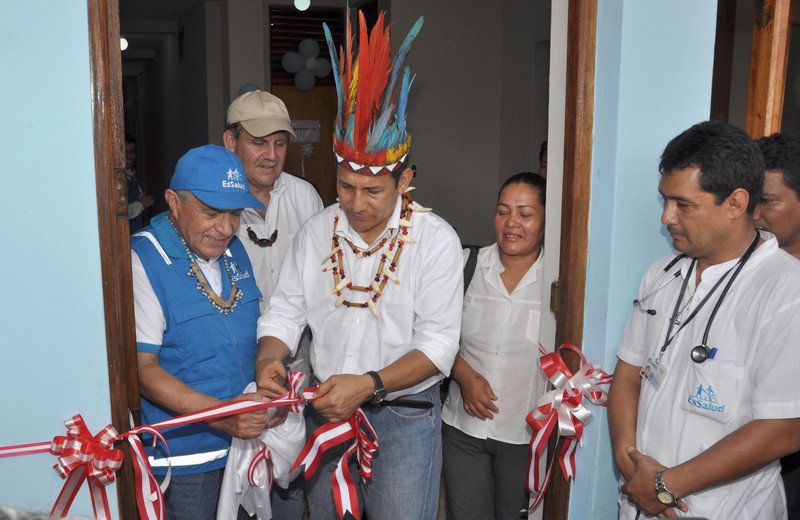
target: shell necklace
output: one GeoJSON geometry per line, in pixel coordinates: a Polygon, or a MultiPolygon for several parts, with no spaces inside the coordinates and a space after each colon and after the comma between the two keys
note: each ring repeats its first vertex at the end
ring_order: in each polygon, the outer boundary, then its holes
{"type": "Polygon", "coordinates": [[[344,306],[358,308],[368,308],[376,317],[380,316],[377,304],[378,300],[384,291],[388,280],[392,280],[396,284],[401,284],[396,272],[404,245],[416,242],[408,233],[409,228],[413,227],[412,216],[414,211],[423,212],[431,210],[416,204],[408,193],[412,188],[408,188],[402,196],[402,205],[400,215],[399,228],[380,240],[378,244],[367,250],[361,250],[347,238],[338,236],[336,231],[342,209],[338,209],[334,221],[332,240],[332,249],[323,259],[323,272],[331,270],[333,279],[333,293],[338,296],[334,307],[344,306]],[[376,273],[369,285],[363,286],[353,284],[345,272],[342,246],[340,240],[344,241],[358,260],[380,254],[380,261],[376,273]],[[365,292],[368,298],[362,302],[354,302],[346,298],[345,291],[365,292]]]}

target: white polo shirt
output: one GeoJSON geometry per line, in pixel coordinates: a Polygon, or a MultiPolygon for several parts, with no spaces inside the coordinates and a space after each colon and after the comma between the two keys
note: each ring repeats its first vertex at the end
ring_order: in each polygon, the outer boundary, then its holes
{"type": "MultiPolygon", "coordinates": [[[[258,321],[258,337],[273,336],[283,341],[295,353],[300,334],[307,323],[312,330],[311,363],[315,375],[323,382],[336,373],[360,374],[382,369],[413,349],[422,351],[441,372],[410,388],[389,394],[388,399],[417,393],[437,383],[450,372],[458,346],[463,296],[462,251],[457,235],[447,222],[430,212],[414,212],[409,235],[416,242],[404,245],[396,272],[400,285],[389,280],[377,304],[381,317],[376,317],[368,308],[335,307],[334,281],[330,271],[322,272],[323,259],[331,250],[334,221],[339,205],[335,204],[310,218],[295,239],[284,261],[277,287],[271,298],[268,310],[258,321]]],[[[354,285],[369,286],[377,270],[381,255],[358,257],[342,242],[346,273],[354,285]]],[[[398,195],[396,206],[384,232],[371,244],[365,244],[356,231],[351,228],[344,213],[340,212],[337,233],[363,250],[368,249],[399,227],[401,199],[398,195]]],[[[366,293],[346,292],[350,300],[360,303],[366,299],[366,293]]]]}
{"type": "Polygon", "coordinates": [[[528,444],[532,433],[525,420],[527,413],[535,406],[536,400],[543,392],[545,378],[538,361],[539,328],[541,309],[543,252],[519,282],[510,295],[500,277],[505,268],[501,265],[497,243],[479,250],[475,272],[465,297],[459,355],[475,370],[487,380],[498,399],[495,403],[499,411],[492,420],[482,420],[468,415],[464,410],[460,386],[454,381],[450,384],[449,395],[442,412],[444,422],[475,438],[496,440],[513,444],[528,444]]]}
{"type": "MultiPolygon", "coordinates": [[[[728,279],[723,282],[691,322],[678,333],[667,348],[661,360],[669,372],[658,389],[642,380],[637,419],[637,448],[669,468],[694,457],[734,431],[755,419],[776,419],[800,417],[800,349],[796,343],[800,333],[800,262],[779,248],[773,235],[762,232],[765,242],[757,248],[728,291],[712,324],[707,344],[717,348],[716,358],[697,364],[690,359],[690,350],[701,343],[708,319],[728,279]]],[[[786,519],[785,499],[778,460],[755,472],[728,484],[685,497],[690,515],[715,520],[786,519]]],[[[662,278],[652,285],[655,289],[668,279],[672,280],[646,301],[644,307],[656,310],[655,316],[634,309],[631,313],[617,354],[620,359],[635,366],[643,366],[649,357],[655,359],[663,344],[670,319],[691,260],[683,259],[665,275],[662,271],[674,255],[659,260],[650,267],[640,284],[639,299],[661,273],[662,278]],[[670,274],[681,269],[681,276],[671,279],[670,274]]],[[[684,320],[726,271],[736,264],[739,259],[709,267],[703,272],[700,284],[695,288],[695,274],[690,275],[684,300],[696,290],[690,306],[682,315],[684,320]]],[[[636,511],[625,498],[620,498],[620,519],[635,519],[636,511]]]]}
{"type": "Polygon", "coordinates": [[[260,305],[261,313],[265,311],[271,295],[276,287],[281,264],[291,244],[294,237],[309,217],[323,209],[322,201],[313,186],[306,181],[283,171],[277,179],[273,187],[265,216],[263,218],[254,208],[247,208],[242,213],[237,235],[244,245],[252,264],[257,285],[263,295],[260,305]],[[246,230],[250,226],[259,238],[269,239],[275,230],[278,230],[277,240],[269,247],[260,247],[249,238],[246,230]]]}

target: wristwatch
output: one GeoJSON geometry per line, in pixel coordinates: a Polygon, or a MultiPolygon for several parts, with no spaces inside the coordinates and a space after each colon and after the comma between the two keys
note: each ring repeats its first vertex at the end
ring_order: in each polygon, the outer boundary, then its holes
{"type": "Polygon", "coordinates": [[[665,469],[656,471],[655,476],[655,482],[656,494],[659,501],[666,506],[673,507],[677,506],[677,500],[673,493],[666,487],[663,476],[665,469]]]}
{"type": "Polygon", "coordinates": [[[375,391],[370,399],[371,404],[376,405],[380,404],[387,397],[387,392],[380,377],[377,372],[373,371],[368,371],[367,374],[371,376],[373,380],[375,387],[375,391]]]}

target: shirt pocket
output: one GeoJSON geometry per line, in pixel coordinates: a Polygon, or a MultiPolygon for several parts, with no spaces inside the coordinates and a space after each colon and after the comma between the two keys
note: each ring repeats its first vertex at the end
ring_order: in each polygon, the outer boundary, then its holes
{"type": "Polygon", "coordinates": [[[471,334],[477,332],[480,328],[484,310],[484,306],[483,305],[471,302],[465,302],[462,315],[462,335],[471,334]]]}
{"type": "Polygon", "coordinates": [[[533,309],[528,312],[526,327],[525,329],[526,333],[526,338],[530,341],[535,343],[538,345],[540,337],[540,331],[541,309],[537,308],[538,309],[533,309]]]}
{"type": "Polygon", "coordinates": [[[745,367],[723,364],[712,360],[708,360],[702,363],[691,363],[691,371],[686,381],[685,391],[681,405],[683,409],[691,413],[711,419],[722,424],[726,424],[737,415],[740,398],[740,391],[745,373],[745,367]]]}

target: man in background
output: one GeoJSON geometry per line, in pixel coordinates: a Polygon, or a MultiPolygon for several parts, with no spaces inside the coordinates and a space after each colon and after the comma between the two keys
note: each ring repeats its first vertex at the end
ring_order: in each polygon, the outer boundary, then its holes
{"type": "MultiPolygon", "coordinates": [[[[253,266],[256,282],[262,294],[260,305],[261,311],[265,311],[276,286],[282,262],[294,237],[308,218],[323,209],[323,204],[314,187],[306,181],[283,171],[290,137],[294,135],[289,114],[282,100],[265,91],[251,91],[236,98],[228,108],[227,125],[223,138],[226,148],[236,154],[242,161],[251,192],[267,209],[245,208],[236,234],[244,244],[253,266]]],[[[274,485],[272,495],[273,517],[288,520],[300,520],[305,510],[302,476],[293,481],[287,490],[274,485]]],[[[306,373],[310,372],[309,353],[309,333],[305,332],[295,359],[299,360],[296,369],[306,373]]]]}
{"type": "Polygon", "coordinates": [[[137,175],[135,167],[136,155],[136,141],[129,135],[125,135],[126,176],[127,186],[128,216],[130,231],[131,235],[143,227],[144,227],[144,211],[153,205],[155,201],[153,195],[145,194],[142,190],[137,175]]]}
{"type": "MultiPolygon", "coordinates": [[[[788,130],[757,140],[763,156],[766,170],[763,194],[755,214],[755,225],[774,234],[780,247],[796,258],[800,259],[800,131],[788,130]]],[[[781,458],[782,476],[787,496],[788,520],[800,519],[800,452],[781,458]]]]}

